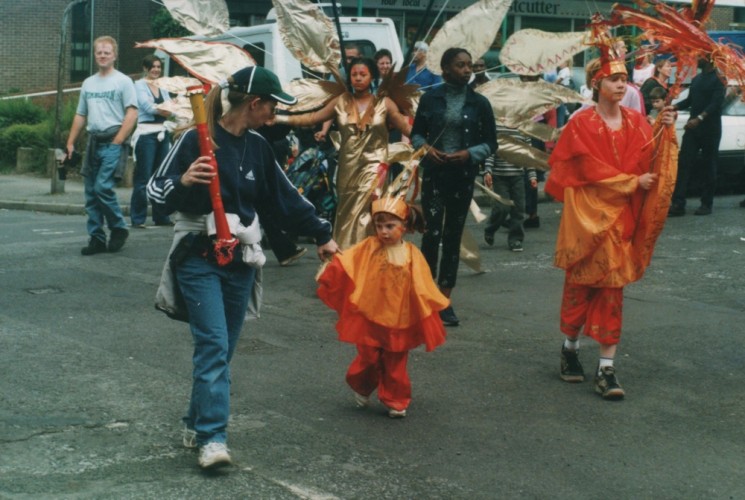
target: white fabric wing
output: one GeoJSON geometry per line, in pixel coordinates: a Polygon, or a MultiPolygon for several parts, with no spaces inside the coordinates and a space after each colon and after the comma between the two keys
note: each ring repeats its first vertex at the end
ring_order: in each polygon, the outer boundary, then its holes
{"type": "Polygon", "coordinates": [[[445,23],[432,40],[427,53],[426,66],[430,71],[436,74],[441,74],[440,61],[443,54],[448,48],[455,47],[466,49],[472,56],[474,60],[486,53],[492,44],[511,5],[514,0],[480,0],[462,11],[445,23]]]}
{"type": "Polygon", "coordinates": [[[228,9],[225,0],[162,0],[164,4],[173,18],[192,33],[204,36],[212,36],[223,33],[229,29],[229,18],[228,9]]]}

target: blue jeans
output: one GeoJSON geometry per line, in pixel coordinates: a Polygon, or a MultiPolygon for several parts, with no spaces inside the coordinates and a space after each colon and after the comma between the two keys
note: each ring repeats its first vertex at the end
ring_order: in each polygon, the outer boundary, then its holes
{"type": "Polygon", "coordinates": [[[209,442],[226,442],[230,397],[230,371],[229,364],[235,349],[244,320],[255,277],[255,269],[238,262],[222,267],[199,256],[191,255],[178,265],[175,272],[178,283],[189,314],[189,321],[194,343],[193,360],[193,382],[191,398],[187,413],[183,420],[187,427],[197,432],[197,444],[201,446],[209,442]]]}
{"type": "MultiPolygon", "coordinates": [[[[147,208],[148,204],[146,190],[147,184],[154,171],[162,163],[170,149],[170,137],[167,133],[162,141],[158,141],[158,133],[153,133],[140,136],[137,140],[135,148],[135,156],[137,160],[133,175],[133,189],[130,204],[130,213],[132,225],[144,224],[147,218],[147,208]]],[[[154,224],[165,224],[170,222],[168,215],[160,204],[152,204],[152,216],[154,224]]]]}
{"type": "Polygon", "coordinates": [[[94,158],[90,162],[92,172],[84,177],[85,209],[88,216],[87,231],[91,238],[95,238],[105,242],[107,237],[104,228],[104,220],[110,229],[119,228],[126,228],[126,223],[119,205],[117,196],[114,189],[115,185],[114,174],[119,162],[122,146],[111,143],[104,143],[96,146],[94,158]]]}

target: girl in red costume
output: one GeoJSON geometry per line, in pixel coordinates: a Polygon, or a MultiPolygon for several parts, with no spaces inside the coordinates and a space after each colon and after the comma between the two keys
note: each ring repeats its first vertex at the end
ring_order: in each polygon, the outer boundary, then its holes
{"type": "Polygon", "coordinates": [[[338,312],[339,318],[336,327],[341,341],[357,344],[358,354],[348,369],[346,380],[353,390],[358,407],[368,407],[370,394],[377,388],[380,401],[388,408],[390,418],[404,418],[411,399],[411,384],[406,367],[409,351],[422,344],[430,351],[445,342],[446,333],[438,312],[449,305],[449,301],[439,290],[433,280],[428,266],[421,252],[413,245],[403,240],[403,234],[408,230],[423,230],[423,217],[399,198],[383,198],[372,202],[373,223],[376,233],[335,257],[318,278],[318,296],[331,308],[338,312]]]}
{"type": "Polygon", "coordinates": [[[674,114],[671,108],[664,109],[653,129],[642,114],[620,105],[626,90],[627,74],[622,60],[603,58],[591,62],[587,68],[587,80],[591,85],[596,105],[576,113],[565,128],[549,160],[552,168],[544,190],[564,204],[556,247],[555,264],[566,271],[561,310],[560,330],[566,335],[561,351],[561,378],[568,382],[582,382],[585,377],[578,355],[580,331],[600,343],[600,360],[595,376],[595,390],[606,399],[622,399],[625,393],[615,374],[614,359],[621,335],[623,286],[641,278],[650,260],[656,239],[663,227],[674,184],[677,149],[673,128],[674,114]]]}

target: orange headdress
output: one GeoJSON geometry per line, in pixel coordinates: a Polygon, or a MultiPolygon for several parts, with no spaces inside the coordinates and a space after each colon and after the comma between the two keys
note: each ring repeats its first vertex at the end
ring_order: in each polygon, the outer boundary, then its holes
{"type": "Polygon", "coordinates": [[[372,214],[373,216],[379,213],[386,213],[391,214],[405,221],[407,220],[409,212],[409,208],[406,202],[400,197],[387,196],[382,198],[374,200],[372,203],[372,214]]]}
{"type": "Polygon", "coordinates": [[[617,41],[610,36],[607,24],[598,13],[593,18],[591,23],[592,39],[592,44],[597,47],[600,52],[600,59],[601,65],[600,69],[593,74],[592,79],[597,80],[619,73],[627,74],[627,71],[624,60],[619,54],[615,48],[617,41]]]}

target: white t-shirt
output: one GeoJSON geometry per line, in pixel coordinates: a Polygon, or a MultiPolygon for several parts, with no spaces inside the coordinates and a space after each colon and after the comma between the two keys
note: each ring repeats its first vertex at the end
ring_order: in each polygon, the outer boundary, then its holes
{"type": "Polygon", "coordinates": [[[650,63],[647,67],[643,68],[634,68],[633,71],[632,81],[637,87],[641,87],[644,82],[649,78],[653,76],[655,67],[655,65],[650,63]]]}
{"type": "Polygon", "coordinates": [[[124,119],[126,108],[131,107],[137,108],[137,98],[133,80],[117,70],[113,71],[104,77],[97,73],[87,78],[83,83],[76,113],[87,118],[87,131],[93,133],[99,133],[116,126],[120,126],[124,119]]]}

